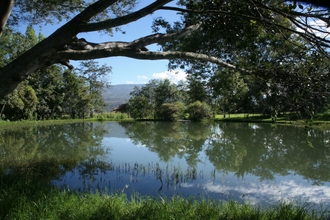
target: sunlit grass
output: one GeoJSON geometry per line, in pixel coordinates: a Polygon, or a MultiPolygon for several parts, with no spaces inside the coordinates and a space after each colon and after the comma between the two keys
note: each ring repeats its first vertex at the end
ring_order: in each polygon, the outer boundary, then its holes
{"type": "MultiPolygon", "coordinates": [[[[272,118],[269,116],[264,115],[260,114],[251,114],[243,113],[239,113],[237,114],[226,114],[226,116],[222,115],[217,115],[215,116],[215,120],[226,121],[232,121],[249,122],[274,122],[272,118]]],[[[284,117],[278,117],[276,118],[277,122],[283,121],[287,121],[288,120],[284,117]]]]}
{"type": "Polygon", "coordinates": [[[324,126],[329,127],[330,123],[330,113],[318,114],[312,119],[300,119],[294,114],[286,113],[276,117],[275,121],[273,117],[261,114],[253,114],[240,113],[236,114],[226,114],[225,118],[224,115],[220,115],[220,114],[215,116],[215,120],[219,121],[236,122],[254,122],[267,123],[288,124],[293,124],[299,126],[319,126],[317,127],[324,126]]]}
{"type": "Polygon", "coordinates": [[[128,117],[126,114],[122,113],[104,113],[102,114],[95,114],[93,118],[77,119],[64,118],[48,120],[22,120],[18,121],[0,120],[0,129],[8,128],[12,128],[28,126],[39,126],[43,125],[62,124],[72,123],[83,122],[104,121],[131,121],[135,119],[133,119],[128,117]]]}
{"type": "Polygon", "coordinates": [[[266,117],[260,114],[249,114],[245,113],[229,114],[227,113],[225,117],[223,114],[219,114],[215,116],[215,119],[223,119],[228,118],[226,119],[231,118],[238,118],[242,119],[252,117],[252,118],[255,117],[261,117],[265,118],[266,117]]]}
{"type": "MultiPolygon", "coordinates": [[[[67,188],[61,189],[49,184],[47,180],[42,181],[41,177],[37,175],[27,176],[24,178],[19,178],[19,176],[3,174],[0,179],[1,188],[0,191],[0,219],[101,219],[135,219],[203,219],[294,219],[327,219],[329,210],[313,210],[313,207],[303,203],[299,204],[282,202],[266,208],[262,208],[248,204],[243,204],[233,201],[227,201],[195,197],[185,198],[177,196],[169,197],[156,196],[158,197],[143,196],[136,193],[128,197],[125,193],[126,187],[116,192],[108,192],[104,188],[96,191],[74,191],[67,188]]],[[[136,164],[132,166],[125,164],[119,167],[114,165],[112,169],[121,169],[117,172],[123,172],[131,169],[148,172],[155,172],[155,176],[163,176],[163,181],[167,181],[165,176],[178,176],[178,179],[185,178],[194,178],[196,171],[192,170],[182,171],[181,167],[167,167],[160,170],[158,164],[144,166],[136,164]]],[[[168,179],[175,182],[175,179],[168,179]]]]}
{"type": "Polygon", "coordinates": [[[63,191],[56,189],[49,190],[41,189],[35,191],[33,195],[29,192],[19,192],[7,189],[2,191],[0,206],[1,210],[0,218],[3,219],[111,219],[115,220],[136,219],[194,219],[276,219],[326,219],[325,212],[321,213],[314,212],[303,205],[302,206],[282,203],[264,210],[247,204],[240,204],[234,201],[226,202],[206,199],[200,200],[192,198],[185,199],[181,197],[163,198],[145,197],[138,195],[134,195],[129,198],[123,193],[111,194],[111,195],[99,193],[78,193],[67,190],[63,191]]]}
{"type": "Polygon", "coordinates": [[[55,124],[65,124],[72,123],[83,122],[87,120],[79,119],[64,119],[66,120],[61,119],[57,119],[55,120],[39,120],[41,121],[34,120],[30,120],[12,121],[0,120],[0,129],[11,128],[16,128],[28,126],[45,126],[55,124]]]}

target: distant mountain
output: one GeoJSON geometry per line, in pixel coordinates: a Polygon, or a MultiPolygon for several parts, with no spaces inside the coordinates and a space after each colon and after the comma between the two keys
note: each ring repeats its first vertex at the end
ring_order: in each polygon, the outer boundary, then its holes
{"type": "Polygon", "coordinates": [[[118,85],[111,85],[110,88],[106,89],[104,89],[103,94],[104,99],[107,105],[105,108],[106,111],[111,111],[115,108],[122,104],[127,103],[130,97],[130,92],[132,92],[135,86],[139,87],[139,88],[143,86],[145,84],[122,84],[118,85]]]}

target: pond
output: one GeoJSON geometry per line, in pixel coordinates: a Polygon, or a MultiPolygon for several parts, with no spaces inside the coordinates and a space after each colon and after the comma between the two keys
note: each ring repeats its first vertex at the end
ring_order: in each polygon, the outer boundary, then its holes
{"type": "Polygon", "coordinates": [[[34,178],[46,184],[54,184],[60,188],[83,191],[123,192],[130,196],[135,193],[143,196],[168,197],[176,195],[187,197],[210,198],[218,200],[234,200],[262,206],[266,206],[281,201],[291,201],[308,203],[323,208],[330,206],[330,132],[291,126],[274,126],[270,124],[201,122],[180,122],[176,123],[158,122],[87,122],[72,124],[28,127],[12,130],[0,130],[0,172],[2,182],[17,177],[22,180],[34,178]]]}

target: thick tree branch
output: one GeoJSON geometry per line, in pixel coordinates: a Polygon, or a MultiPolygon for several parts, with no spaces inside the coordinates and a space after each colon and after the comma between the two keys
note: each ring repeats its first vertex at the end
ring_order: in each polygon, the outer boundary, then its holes
{"type": "Polygon", "coordinates": [[[6,23],[12,10],[14,4],[14,0],[1,0],[0,5],[0,36],[1,36],[4,29],[6,23]]]}
{"type": "Polygon", "coordinates": [[[105,10],[119,0],[100,0],[89,6],[81,13],[74,18],[74,20],[79,21],[79,23],[86,23],[88,22],[97,15],[105,10]]]}
{"type": "Polygon", "coordinates": [[[167,3],[173,1],[171,0],[157,0],[157,1],[151,4],[140,10],[125,16],[112,19],[109,19],[101,22],[85,24],[81,24],[79,27],[79,32],[89,32],[102,30],[126,24],[137,20],[150,14],[159,9],[159,8],[167,3]]]}
{"type": "Polygon", "coordinates": [[[138,48],[152,44],[157,43],[163,43],[175,40],[183,37],[197,30],[201,27],[201,23],[193,25],[192,25],[185,28],[181,31],[176,33],[166,34],[155,34],[144,37],[138,39],[133,41],[130,45],[134,47],[138,48]]]}
{"type": "MultiPolygon", "coordinates": [[[[166,52],[157,52],[143,51],[133,48],[129,47],[124,47],[120,46],[120,47],[109,48],[88,50],[79,50],[73,51],[75,50],[60,51],[57,55],[63,59],[77,60],[96,59],[100,58],[121,56],[126,57],[144,60],[151,60],[174,59],[179,59],[196,60],[208,62],[211,62],[218,65],[240,71],[244,73],[251,73],[251,71],[241,68],[235,66],[215,57],[191,52],[172,51],[166,52]]],[[[126,44],[129,45],[129,43],[126,44]]]]}
{"type": "Polygon", "coordinates": [[[99,13],[107,8],[118,0],[99,0],[93,4],[86,8],[86,9],[60,28],[47,38],[39,43],[29,50],[20,56],[15,60],[0,70],[0,99],[11,92],[17,87],[19,83],[25,80],[29,75],[37,70],[56,63],[65,63],[71,68],[67,60],[54,60],[52,59],[58,50],[61,49],[67,44],[71,42],[73,37],[79,32],[77,28],[79,24],[88,22],[90,20],[99,13]]]}
{"type": "MultiPolygon", "coordinates": [[[[17,87],[19,83],[23,81],[32,73],[40,69],[56,63],[60,63],[70,68],[73,67],[69,64],[69,60],[58,57],[57,52],[60,50],[64,50],[76,43],[75,36],[83,30],[79,29],[85,25],[92,19],[100,13],[119,0],[99,0],[89,6],[70,21],[58,29],[50,36],[27,51],[12,62],[0,70],[0,98],[1,98],[13,91],[17,87]]],[[[158,0],[150,6],[129,15],[116,19],[110,20],[112,25],[116,26],[121,24],[121,19],[123,19],[125,23],[136,20],[151,13],[156,10],[161,6],[172,0],[158,0]]],[[[80,48],[81,48],[81,45],[76,45],[80,48]]],[[[79,41],[80,44],[83,41],[79,41]]]]}

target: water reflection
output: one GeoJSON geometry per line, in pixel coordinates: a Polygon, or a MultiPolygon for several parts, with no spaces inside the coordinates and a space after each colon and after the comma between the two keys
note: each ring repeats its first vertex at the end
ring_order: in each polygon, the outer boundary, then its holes
{"type": "Polygon", "coordinates": [[[260,177],[260,180],[274,180],[274,175],[279,175],[283,176],[293,172],[310,180],[315,184],[321,184],[330,180],[330,147],[329,143],[330,137],[330,133],[326,131],[308,130],[296,127],[281,126],[275,127],[268,124],[228,123],[223,124],[219,123],[212,124],[208,123],[189,123],[185,124],[175,123],[153,123],[147,122],[142,124],[130,123],[122,123],[121,126],[125,127],[127,136],[132,140],[135,145],[144,145],[151,151],[157,153],[160,159],[166,162],[175,156],[185,159],[191,167],[204,160],[200,155],[203,151],[208,159],[218,171],[233,172],[239,177],[243,177],[247,174],[252,174],[260,177]]]}
{"type": "Polygon", "coordinates": [[[87,172],[91,172],[93,168],[86,165],[91,160],[107,153],[107,150],[102,147],[101,143],[106,130],[100,125],[95,126],[93,123],[76,123],[78,124],[55,125],[38,127],[34,126],[30,127],[25,127],[20,129],[0,131],[0,174],[2,182],[10,184],[10,180],[16,181],[17,180],[24,182],[42,181],[46,183],[55,179],[61,179],[67,172],[79,166],[82,173],[87,172]]]}
{"type": "Polygon", "coordinates": [[[218,199],[233,199],[257,204],[272,203],[282,199],[296,199],[317,204],[330,204],[330,132],[286,126],[274,126],[267,124],[229,123],[176,123],[154,122],[108,122],[106,123],[85,123],[38,127],[33,127],[12,131],[0,131],[0,172],[2,182],[8,182],[16,176],[30,180],[34,178],[43,179],[46,184],[53,183],[59,186],[80,190],[95,190],[106,189],[112,192],[123,191],[129,194],[137,192],[143,195],[170,196],[178,194],[184,196],[203,196],[218,199]]]}

